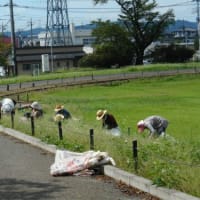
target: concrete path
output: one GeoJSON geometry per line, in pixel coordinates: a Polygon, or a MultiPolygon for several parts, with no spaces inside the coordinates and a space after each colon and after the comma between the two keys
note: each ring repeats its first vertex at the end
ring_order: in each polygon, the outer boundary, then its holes
{"type": "Polygon", "coordinates": [[[68,176],[58,177],[53,177],[49,174],[50,170],[49,171],[50,166],[54,161],[54,155],[38,148],[9,136],[0,133],[0,199],[3,200],[64,200],[128,200],[139,200],[143,198],[132,194],[131,196],[121,192],[116,186],[115,181],[102,181],[93,176],[91,177],[68,176]]]}

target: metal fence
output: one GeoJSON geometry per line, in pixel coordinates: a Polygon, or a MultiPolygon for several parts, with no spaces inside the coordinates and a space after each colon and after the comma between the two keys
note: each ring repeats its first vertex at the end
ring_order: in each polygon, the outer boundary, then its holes
{"type": "Polygon", "coordinates": [[[137,79],[144,78],[161,77],[177,75],[182,74],[199,74],[200,72],[200,68],[191,68],[189,69],[165,70],[166,71],[156,71],[136,72],[124,73],[118,74],[100,75],[96,75],[92,74],[87,76],[76,77],[76,76],[69,78],[65,78],[50,80],[43,80],[17,83],[0,85],[0,92],[12,91],[19,90],[28,89],[32,88],[33,90],[35,89],[49,87],[68,86],[77,85],[90,84],[107,83],[105,82],[121,81],[137,79]]]}

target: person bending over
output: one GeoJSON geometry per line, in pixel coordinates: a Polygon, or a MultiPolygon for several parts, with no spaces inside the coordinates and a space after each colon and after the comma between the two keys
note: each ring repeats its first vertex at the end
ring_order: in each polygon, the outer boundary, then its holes
{"type": "Polygon", "coordinates": [[[96,119],[98,120],[102,120],[102,128],[106,129],[110,131],[111,131],[112,135],[116,136],[120,136],[120,134],[121,134],[119,129],[118,124],[115,118],[112,114],[108,113],[107,110],[98,110],[96,114],[96,119]]]}
{"type": "Polygon", "coordinates": [[[158,136],[163,136],[161,137],[165,136],[165,132],[168,126],[168,120],[160,116],[154,115],[152,116],[150,116],[144,119],[145,120],[140,120],[137,124],[137,128],[139,133],[141,133],[146,129],[150,130],[149,131],[149,136],[152,137],[157,135],[158,136]]]}

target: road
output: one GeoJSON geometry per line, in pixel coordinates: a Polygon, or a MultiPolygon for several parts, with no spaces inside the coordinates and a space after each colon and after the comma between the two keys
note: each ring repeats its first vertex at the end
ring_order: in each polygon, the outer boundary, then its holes
{"type": "Polygon", "coordinates": [[[92,84],[110,82],[114,81],[127,80],[131,80],[141,78],[160,77],[176,75],[181,74],[198,74],[200,73],[200,69],[198,68],[192,68],[188,69],[184,69],[176,70],[177,69],[169,70],[158,71],[134,72],[115,74],[101,75],[95,75],[91,74],[90,76],[85,76],[69,78],[65,78],[52,80],[42,80],[26,82],[21,83],[5,84],[0,84],[0,92],[4,92],[27,89],[29,88],[35,89],[39,88],[63,86],[79,85],[86,84],[92,84]]]}
{"type": "Polygon", "coordinates": [[[3,200],[70,200],[133,200],[147,199],[146,198],[131,194],[127,194],[120,191],[115,182],[112,180],[107,181],[100,179],[95,176],[89,176],[85,177],[81,176],[65,176],[55,177],[51,176],[49,168],[54,161],[54,155],[44,151],[31,145],[18,140],[12,137],[0,133],[0,199],[3,200]]]}

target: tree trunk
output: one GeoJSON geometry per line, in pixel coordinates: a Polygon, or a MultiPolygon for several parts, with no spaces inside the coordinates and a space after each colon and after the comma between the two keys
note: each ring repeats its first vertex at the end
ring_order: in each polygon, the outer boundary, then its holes
{"type": "Polygon", "coordinates": [[[137,52],[136,53],[136,61],[135,65],[143,65],[143,61],[144,53],[143,52],[145,51],[139,51],[137,52]]]}

